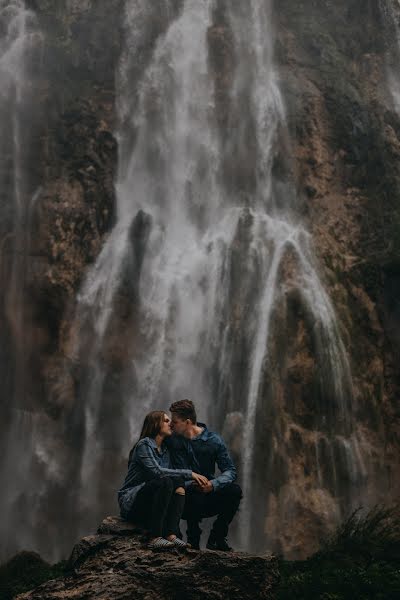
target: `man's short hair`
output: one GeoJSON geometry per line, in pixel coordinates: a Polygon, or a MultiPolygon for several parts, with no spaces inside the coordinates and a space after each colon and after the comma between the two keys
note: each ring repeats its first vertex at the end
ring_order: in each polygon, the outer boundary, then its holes
{"type": "Polygon", "coordinates": [[[196,411],[194,405],[192,401],[188,399],[183,399],[185,400],[180,400],[175,402],[170,406],[169,410],[177,415],[184,420],[189,419],[193,424],[197,424],[197,418],[196,411]]]}

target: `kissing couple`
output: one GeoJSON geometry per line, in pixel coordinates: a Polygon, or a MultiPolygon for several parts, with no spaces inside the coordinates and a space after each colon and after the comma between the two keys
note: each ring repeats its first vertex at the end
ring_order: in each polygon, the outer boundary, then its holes
{"type": "Polygon", "coordinates": [[[198,422],[194,405],[191,400],[185,399],[173,403],[170,408],[171,418],[163,411],[152,411],[145,418],[139,439],[130,451],[127,474],[123,485],[117,493],[121,517],[138,525],[149,532],[148,546],[152,549],[192,548],[200,549],[201,528],[199,524],[203,518],[216,516],[207,543],[207,548],[213,550],[228,551],[232,550],[227,542],[229,526],[237,511],[242,497],[241,488],[235,482],[238,475],[225,443],[221,436],[209,430],[205,424],[198,422]],[[187,543],[181,539],[180,519],[187,520],[187,543]],[[218,476],[214,475],[217,466],[220,472],[218,476]]]}

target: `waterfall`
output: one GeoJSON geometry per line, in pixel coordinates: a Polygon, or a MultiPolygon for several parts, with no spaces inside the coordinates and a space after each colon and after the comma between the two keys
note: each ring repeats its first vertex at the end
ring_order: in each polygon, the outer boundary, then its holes
{"type": "MultiPolygon", "coordinates": [[[[0,274],[3,290],[0,315],[0,363],[3,393],[0,424],[0,486],[8,491],[1,495],[0,561],[23,549],[37,550],[50,561],[66,555],[77,536],[91,532],[105,515],[117,511],[116,492],[125,474],[127,456],[146,412],[185,397],[193,398],[200,418],[225,437],[236,463],[245,497],[229,534],[236,548],[258,552],[271,550],[297,557],[292,535],[297,526],[297,547],[309,546],[308,526],[315,524],[317,542],[354,507],[379,496],[375,441],[366,439],[371,433],[357,404],[343,331],[305,216],[303,195],[296,190],[286,104],[275,55],[273,0],[234,2],[223,0],[126,0],[122,17],[124,44],[116,76],[119,159],[116,180],[117,218],[95,263],[89,269],[80,288],[70,332],[63,331],[66,380],[76,394],[59,419],[51,417],[33,382],[34,327],[29,296],[32,219],[42,191],[31,179],[36,104],[40,98],[38,49],[42,38],[35,13],[21,0],[0,0],[0,274]],[[60,521],[69,526],[61,537],[60,521]]],[[[388,83],[394,108],[400,112],[400,0],[379,0],[386,30],[388,83]]]]}
{"type": "MultiPolygon", "coordinates": [[[[1,160],[1,189],[3,205],[11,204],[8,210],[11,214],[12,224],[11,241],[13,258],[6,300],[6,310],[16,346],[15,352],[16,360],[14,383],[16,397],[20,398],[25,395],[24,384],[23,351],[18,345],[23,341],[23,307],[21,301],[21,290],[25,259],[25,226],[30,215],[29,204],[26,200],[27,186],[24,176],[25,162],[26,157],[24,146],[27,136],[23,126],[30,99],[30,90],[26,70],[26,57],[34,42],[36,34],[33,13],[25,8],[24,2],[18,0],[10,1],[2,0],[0,4],[0,21],[3,32],[0,49],[0,72],[1,90],[0,94],[1,160]],[[10,169],[13,175],[10,181],[10,169]]],[[[3,243],[3,252],[7,252],[7,239],[3,243]]]]}
{"type": "Polygon", "coordinates": [[[389,88],[396,111],[400,113],[400,79],[398,66],[400,55],[400,4],[399,0],[380,0],[379,4],[387,34],[389,46],[389,54],[387,64],[387,76],[389,88]]]}
{"type": "MultiPolygon", "coordinates": [[[[278,411],[279,383],[273,367],[283,360],[276,348],[276,324],[294,297],[302,307],[310,326],[317,367],[313,430],[315,480],[312,484],[317,491],[326,485],[326,471],[334,472],[339,455],[344,457],[341,466],[355,489],[365,474],[353,425],[354,402],[350,367],[332,304],[319,275],[310,236],[301,220],[299,202],[291,180],[274,175],[279,145],[286,128],[285,107],[273,58],[273,25],[270,1],[256,0],[238,4],[212,0],[163,3],[165,26],[145,56],[143,41],[155,12],[145,0],[127,0],[125,16],[125,47],[118,72],[119,168],[117,179],[118,220],[94,266],[88,273],[79,294],[71,353],[76,361],[85,365],[79,401],[84,405],[85,433],[80,479],[80,503],[85,510],[94,505],[106,483],[102,464],[104,453],[110,446],[127,454],[148,409],[167,408],[171,401],[190,396],[210,426],[226,432],[236,446],[244,497],[236,540],[244,550],[268,547],[267,513],[270,479],[279,476],[273,464],[278,455],[286,461],[289,450],[279,430],[282,415],[263,425],[270,401],[278,411]],[[223,30],[232,42],[232,65],[226,90],[213,72],[211,47],[223,30]],[[113,394],[109,392],[113,353],[122,349],[126,358],[113,394]],[[322,453],[326,464],[324,474],[320,466],[322,453]],[[223,102],[216,92],[219,84],[222,88],[223,102]],[[233,440],[232,426],[240,431],[233,440]],[[265,472],[257,464],[267,462],[265,472]]],[[[333,496],[338,498],[335,520],[349,507],[351,489],[344,494],[334,485],[333,496]]]]}
{"type": "Polygon", "coordinates": [[[2,386],[4,397],[1,424],[1,441],[0,484],[6,492],[1,494],[0,509],[3,516],[0,532],[2,541],[1,558],[21,548],[35,548],[32,532],[32,515],[24,514],[28,506],[33,512],[46,485],[45,480],[30,488],[35,483],[32,475],[34,458],[40,456],[41,450],[38,417],[33,414],[27,377],[29,354],[29,342],[26,331],[28,309],[26,303],[26,283],[32,212],[40,194],[40,189],[33,191],[27,173],[31,132],[35,103],[30,66],[36,55],[35,50],[40,44],[40,37],[34,13],[26,8],[23,0],[0,0],[0,168],[0,190],[2,219],[1,223],[0,270],[2,286],[5,291],[2,300],[0,325],[2,338],[1,360],[2,366],[2,386]],[[15,540],[17,523],[20,527],[19,540],[15,540]]]}

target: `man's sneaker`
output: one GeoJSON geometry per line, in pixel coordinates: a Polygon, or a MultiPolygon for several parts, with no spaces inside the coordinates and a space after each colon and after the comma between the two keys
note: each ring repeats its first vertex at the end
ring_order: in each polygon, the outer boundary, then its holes
{"type": "Polygon", "coordinates": [[[210,535],[210,536],[207,543],[207,549],[211,550],[226,551],[232,551],[232,549],[228,544],[226,538],[217,538],[213,536],[210,535]]]}
{"type": "Polygon", "coordinates": [[[200,550],[200,540],[194,540],[188,537],[187,542],[192,550],[200,550]]]}

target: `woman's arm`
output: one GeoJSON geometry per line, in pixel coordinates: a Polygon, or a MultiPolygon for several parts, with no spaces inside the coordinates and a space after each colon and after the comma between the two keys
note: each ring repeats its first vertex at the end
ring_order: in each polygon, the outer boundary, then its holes
{"type": "Polygon", "coordinates": [[[135,457],[147,473],[152,475],[154,477],[159,477],[163,475],[179,475],[188,480],[192,480],[192,471],[187,469],[173,469],[161,467],[154,456],[154,450],[144,438],[137,446],[135,450],[135,457]]]}

